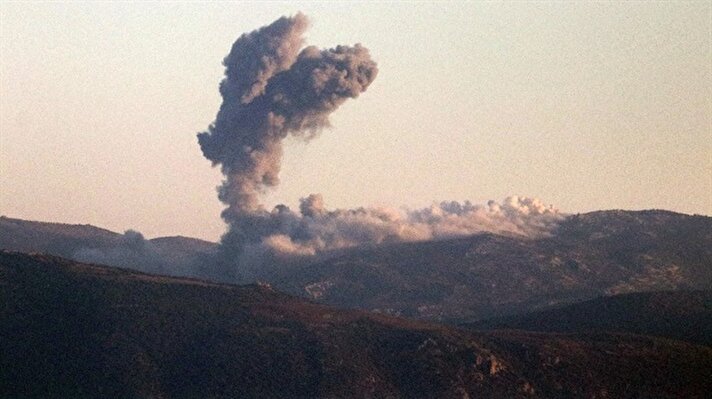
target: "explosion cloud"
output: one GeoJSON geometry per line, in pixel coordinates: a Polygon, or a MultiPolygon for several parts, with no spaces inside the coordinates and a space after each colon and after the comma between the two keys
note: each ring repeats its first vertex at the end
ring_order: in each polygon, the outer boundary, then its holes
{"type": "Polygon", "coordinates": [[[214,123],[204,132],[198,134],[199,143],[205,157],[220,166],[225,178],[219,190],[219,199],[228,206],[222,214],[230,228],[222,240],[222,249],[236,260],[265,253],[297,255],[312,255],[329,250],[359,245],[399,241],[423,240],[492,231],[526,235],[546,234],[561,217],[556,210],[530,198],[510,197],[502,204],[491,202],[485,206],[477,206],[470,203],[446,202],[423,209],[402,211],[376,208],[361,208],[350,210],[326,210],[321,194],[313,194],[301,200],[298,214],[282,204],[269,211],[259,202],[262,193],[278,184],[283,140],[290,134],[310,140],[329,124],[329,115],[349,98],[357,98],[376,78],[378,70],[367,49],[359,44],[325,49],[304,45],[303,35],[308,25],[307,17],[300,13],[291,17],[282,17],[271,24],[239,37],[224,60],[225,76],[219,87],[223,101],[214,123]]]}
{"type": "Polygon", "coordinates": [[[357,44],[353,47],[341,46],[332,49],[320,50],[312,46],[300,50],[303,43],[302,35],[307,27],[307,19],[303,14],[298,14],[292,18],[282,17],[270,25],[239,37],[224,61],[226,77],[219,86],[223,101],[214,123],[208,131],[197,135],[204,155],[215,164],[220,164],[226,179],[220,191],[220,199],[229,206],[223,217],[230,222],[242,222],[242,217],[261,215],[264,211],[258,197],[266,188],[277,185],[282,151],[281,141],[289,134],[311,138],[329,124],[328,116],[347,99],[356,97],[367,88],[377,75],[377,65],[371,60],[367,49],[357,44]]]}

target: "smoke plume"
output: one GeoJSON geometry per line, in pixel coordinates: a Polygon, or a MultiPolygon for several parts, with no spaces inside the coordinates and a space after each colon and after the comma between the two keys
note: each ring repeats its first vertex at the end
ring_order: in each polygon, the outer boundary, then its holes
{"type": "Polygon", "coordinates": [[[282,140],[289,134],[310,138],[329,125],[328,116],[348,98],[355,98],[369,86],[377,74],[376,64],[371,60],[367,49],[357,44],[352,47],[344,46],[323,50],[311,46],[301,49],[303,42],[302,36],[307,26],[307,19],[302,13],[291,18],[282,17],[270,25],[239,37],[224,61],[226,77],[219,86],[223,101],[214,123],[207,131],[198,135],[199,142],[205,157],[221,167],[226,179],[220,190],[220,199],[228,205],[223,216],[233,227],[248,231],[245,222],[265,213],[258,196],[268,188],[277,185],[282,151],[282,140]]]}
{"type": "Polygon", "coordinates": [[[176,274],[173,265],[169,268],[165,258],[150,241],[146,240],[140,232],[133,230],[128,230],[122,235],[121,235],[113,246],[108,246],[92,248],[81,248],[75,251],[72,256],[73,259],[81,262],[101,264],[128,268],[140,270],[146,272],[163,274],[170,271],[176,274]]]}
{"type": "Polygon", "coordinates": [[[222,250],[237,262],[268,253],[282,255],[312,255],[330,250],[366,244],[433,239],[491,231],[534,236],[548,233],[561,217],[556,210],[530,198],[510,197],[501,204],[474,205],[470,203],[446,202],[415,210],[400,210],[372,208],[326,210],[321,194],[313,194],[301,200],[298,213],[281,204],[268,211],[260,201],[260,197],[270,188],[278,184],[283,141],[289,134],[311,140],[324,128],[329,126],[329,115],[349,98],[357,98],[376,78],[378,70],[367,49],[358,44],[325,49],[304,45],[303,35],[308,25],[306,17],[300,13],[291,17],[283,17],[269,25],[239,37],[224,60],[225,76],[219,87],[223,100],[215,121],[206,131],[198,134],[199,143],[205,157],[220,166],[225,178],[219,190],[219,199],[228,206],[221,214],[230,227],[222,240],[222,250]]]}

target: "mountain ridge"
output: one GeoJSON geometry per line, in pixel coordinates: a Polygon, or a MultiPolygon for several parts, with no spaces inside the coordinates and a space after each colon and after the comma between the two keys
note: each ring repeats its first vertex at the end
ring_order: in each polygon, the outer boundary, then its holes
{"type": "Polygon", "coordinates": [[[558,304],[569,303],[617,293],[679,289],[712,289],[712,218],[677,214],[669,212],[646,211],[642,212],[604,212],[569,216],[549,238],[529,239],[487,234],[437,241],[390,244],[374,248],[356,248],[317,262],[294,262],[285,266],[274,264],[256,268],[257,275],[281,289],[294,294],[306,291],[310,296],[323,302],[339,306],[356,307],[419,318],[438,320],[471,320],[532,311],[558,304]]]}
{"type": "Polygon", "coordinates": [[[6,227],[9,219],[0,219],[0,248],[24,250],[28,248],[84,261],[134,268],[153,273],[199,277],[219,281],[244,283],[262,281],[273,285],[276,289],[331,305],[432,320],[469,321],[527,312],[602,296],[631,292],[689,289],[712,289],[712,218],[658,210],[632,211],[594,211],[568,216],[549,237],[535,239],[486,233],[435,241],[407,242],[346,249],[318,256],[288,259],[267,256],[261,263],[247,267],[234,264],[234,260],[220,258],[217,244],[179,237],[146,240],[135,234],[113,235],[110,244],[91,247],[71,240],[62,248],[62,237],[46,235],[32,247],[32,234],[22,233],[30,239],[20,245],[12,242],[13,232],[6,227]]]}

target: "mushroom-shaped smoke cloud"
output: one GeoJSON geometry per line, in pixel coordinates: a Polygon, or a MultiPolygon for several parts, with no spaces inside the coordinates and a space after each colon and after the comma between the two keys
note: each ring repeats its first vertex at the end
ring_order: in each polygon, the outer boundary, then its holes
{"type": "Polygon", "coordinates": [[[267,26],[243,35],[234,43],[230,52],[224,60],[225,78],[219,87],[223,100],[215,121],[206,132],[197,134],[204,156],[220,167],[226,177],[219,191],[219,197],[227,206],[222,215],[230,227],[222,241],[223,251],[236,261],[257,254],[271,253],[276,254],[311,255],[337,248],[396,241],[422,240],[488,231],[496,231],[528,235],[545,234],[560,217],[556,210],[529,198],[509,197],[502,205],[492,202],[485,206],[448,202],[418,210],[403,211],[373,208],[361,208],[349,210],[326,210],[321,194],[313,194],[302,200],[298,214],[282,204],[269,211],[260,203],[260,196],[268,189],[278,184],[283,141],[289,134],[311,139],[329,124],[329,115],[349,98],[356,98],[367,89],[376,77],[378,70],[367,49],[359,45],[320,49],[312,46],[304,47],[302,36],[308,25],[306,17],[300,13],[291,17],[283,17],[267,26]]]}

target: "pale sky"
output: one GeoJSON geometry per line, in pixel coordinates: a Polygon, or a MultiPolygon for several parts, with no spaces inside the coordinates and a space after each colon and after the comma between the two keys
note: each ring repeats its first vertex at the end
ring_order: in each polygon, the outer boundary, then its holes
{"type": "Polygon", "coordinates": [[[313,21],[306,42],[322,47],[362,42],[379,65],[379,76],[364,95],[340,108],[332,117],[333,128],[307,144],[291,140],[286,144],[279,187],[267,196],[266,203],[296,206],[300,197],[322,192],[328,208],[376,205],[423,207],[435,201],[468,199],[478,203],[515,194],[536,197],[570,214],[601,209],[666,209],[686,213],[712,214],[712,7],[710,2],[655,2],[377,3],[373,2],[253,3],[0,3],[0,215],[36,220],[92,224],[119,232],[133,227],[149,237],[178,234],[216,240],[224,230],[216,190],[222,175],[203,158],[195,136],[213,121],[221,101],[217,88],[223,73],[221,62],[236,37],[301,10],[313,21]]]}

